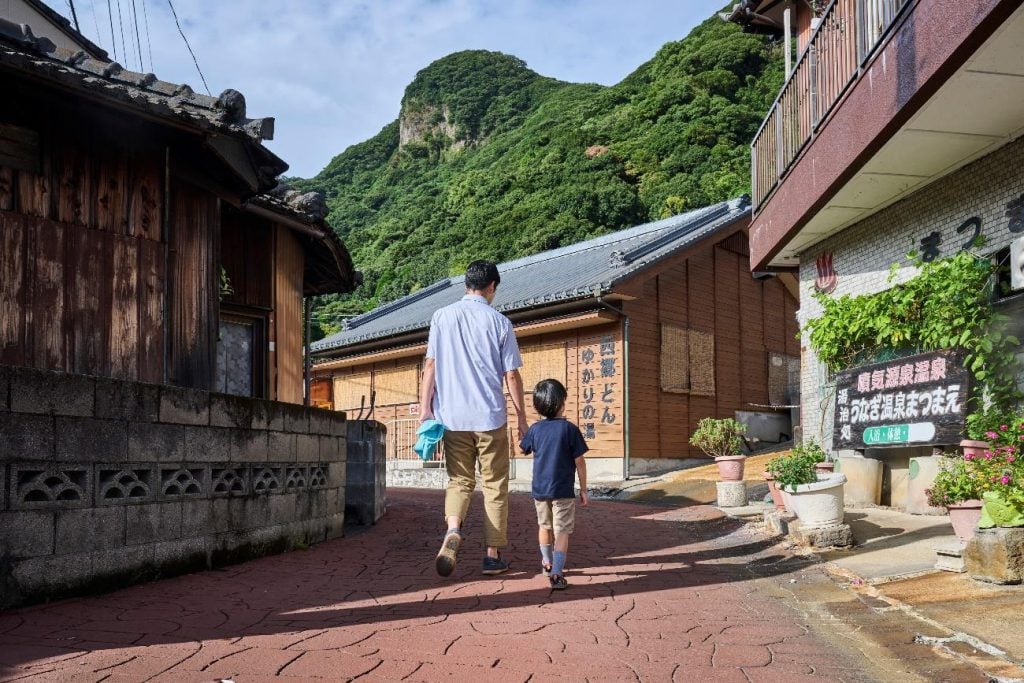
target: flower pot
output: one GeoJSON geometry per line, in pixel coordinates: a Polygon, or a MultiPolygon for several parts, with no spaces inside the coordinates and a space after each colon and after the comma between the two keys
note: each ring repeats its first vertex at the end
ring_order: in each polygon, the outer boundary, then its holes
{"type": "Polygon", "coordinates": [[[743,478],[745,456],[741,455],[732,455],[730,456],[720,456],[715,458],[715,461],[718,466],[721,481],[741,481],[743,478]]]}
{"type": "Polygon", "coordinates": [[[843,502],[844,504],[843,487],[847,478],[841,473],[819,475],[819,481],[795,486],[789,493],[794,511],[804,528],[822,528],[842,524],[844,517],[843,502]]]}
{"type": "Polygon", "coordinates": [[[776,510],[785,510],[785,506],[782,493],[778,488],[775,483],[774,477],[766,471],[763,476],[768,486],[770,494],[776,510]]]}
{"type": "Polygon", "coordinates": [[[989,449],[990,445],[988,441],[968,440],[961,440],[960,445],[966,457],[969,453],[972,458],[982,457],[985,450],[989,449]]]}
{"type": "Polygon", "coordinates": [[[960,540],[965,543],[971,539],[975,534],[982,511],[982,500],[973,499],[954,504],[950,504],[947,509],[954,532],[960,540]]]}
{"type": "Polygon", "coordinates": [[[788,513],[792,515],[796,515],[791,493],[783,489],[779,489],[782,498],[783,504],[783,509],[788,513]]]}
{"type": "Polygon", "coordinates": [[[834,463],[831,461],[826,461],[822,462],[815,463],[815,470],[820,473],[829,473],[833,472],[834,468],[834,463]]]}

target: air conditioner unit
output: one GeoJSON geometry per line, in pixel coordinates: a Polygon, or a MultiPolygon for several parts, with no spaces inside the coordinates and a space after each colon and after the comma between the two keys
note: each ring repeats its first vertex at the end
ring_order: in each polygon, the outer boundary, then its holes
{"type": "Polygon", "coordinates": [[[1013,241],[1010,246],[1011,289],[1015,290],[1024,289],[1024,236],[1013,241]]]}

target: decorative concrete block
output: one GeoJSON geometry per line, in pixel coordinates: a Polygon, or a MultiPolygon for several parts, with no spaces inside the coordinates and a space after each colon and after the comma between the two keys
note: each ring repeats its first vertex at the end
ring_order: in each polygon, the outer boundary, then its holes
{"type": "Polygon", "coordinates": [[[21,460],[52,460],[55,455],[55,439],[54,418],[49,416],[8,413],[0,413],[0,462],[11,462],[21,460]]]}
{"type": "Polygon", "coordinates": [[[175,502],[171,503],[157,503],[131,506],[126,509],[126,545],[151,544],[157,542],[177,539],[181,536],[182,522],[182,503],[175,502]]]}
{"type": "Polygon", "coordinates": [[[9,368],[10,392],[10,407],[13,412],[88,417],[94,415],[95,378],[89,376],[37,370],[29,368],[9,368]]]}
{"type": "Polygon", "coordinates": [[[135,463],[130,464],[110,463],[95,466],[95,491],[94,498],[96,506],[118,505],[154,502],[159,496],[158,474],[155,467],[148,463],[139,464],[135,463]]]}
{"type": "Polygon", "coordinates": [[[247,467],[230,464],[212,465],[210,472],[210,485],[211,495],[215,497],[226,496],[242,496],[248,494],[248,477],[249,473],[247,467]]]}
{"type": "Polygon", "coordinates": [[[229,427],[247,430],[253,428],[255,406],[253,399],[223,394],[210,394],[210,425],[218,427],[229,427]]]}
{"type": "Polygon", "coordinates": [[[937,557],[935,568],[939,570],[961,573],[966,572],[966,565],[963,554],[965,544],[958,538],[947,539],[935,546],[937,557]]]}
{"type": "Polygon", "coordinates": [[[210,394],[200,390],[166,386],[161,386],[160,392],[159,420],[163,423],[198,425],[208,425],[210,421],[210,394]]]}
{"type": "Polygon", "coordinates": [[[268,453],[268,434],[265,430],[243,429],[232,429],[230,433],[230,449],[229,458],[232,463],[246,463],[266,462],[268,453]]]}
{"type": "Polygon", "coordinates": [[[299,434],[308,434],[310,430],[310,419],[309,410],[304,406],[292,404],[283,404],[281,406],[284,418],[284,431],[299,434]]]}
{"type": "Polygon", "coordinates": [[[717,493],[716,502],[717,507],[741,507],[746,506],[748,502],[745,482],[741,481],[718,481],[716,484],[717,493]]]}
{"type": "Polygon", "coordinates": [[[184,429],[183,425],[171,424],[128,423],[128,460],[135,462],[180,462],[185,460],[185,446],[184,429]]]}
{"type": "Polygon", "coordinates": [[[124,507],[108,507],[79,510],[60,510],[56,512],[56,527],[55,554],[87,553],[99,550],[107,550],[123,547],[125,538],[125,525],[126,515],[124,507]]]}
{"type": "Polygon", "coordinates": [[[120,420],[127,420],[135,422],[157,422],[159,414],[159,395],[160,387],[156,385],[98,378],[96,382],[95,409],[95,417],[103,419],[120,420]]]}
{"type": "Polygon", "coordinates": [[[92,468],[74,464],[58,465],[50,463],[16,463],[9,466],[10,480],[8,507],[12,510],[39,509],[59,509],[84,508],[93,505],[92,468]]]}
{"type": "Polygon", "coordinates": [[[190,463],[185,465],[159,466],[157,471],[159,475],[160,497],[165,500],[180,500],[206,497],[210,496],[209,467],[199,466],[190,463]]]}
{"type": "Polygon", "coordinates": [[[10,560],[50,555],[54,552],[54,513],[47,511],[11,511],[9,512],[0,512],[0,558],[6,558],[10,560]]]}
{"type": "Polygon", "coordinates": [[[232,430],[222,428],[203,426],[184,426],[185,461],[191,463],[218,462],[226,462],[230,460],[232,444],[232,430]]]}
{"type": "Polygon", "coordinates": [[[83,463],[110,462],[126,462],[128,451],[128,423],[123,421],[103,420],[92,418],[70,417],[57,416],[56,421],[56,461],[83,463]]]}
{"type": "Polygon", "coordinates": [[[979,529],[967,544],[964,553],[966,568],[971,577],[981,581],[998,584],[1020,584],[1024,578],[1024,528],[994,528],[992,529],[979,529]]]}

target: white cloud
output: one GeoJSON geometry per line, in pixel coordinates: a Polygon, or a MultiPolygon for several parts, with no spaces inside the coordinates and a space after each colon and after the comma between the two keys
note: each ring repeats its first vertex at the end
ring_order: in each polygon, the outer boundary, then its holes
{"type": "MultiPolygon", "coordinates": [[[[651,56],[667,41],[679,39],[724,4],[721,0],[502,0],[237,0],[232,3],[208,0],[173,0],[176,11],[214,96],[229,86],[245,94],[250,116],[276,116],[276,139],[268,145],[291,164],[291,175],[312,176],[345,147],[370,137],[396,117],[404,89],[418,70],[448,53],[466,49],[498,50],[524,59],[534,71],[566,81],[616,83],[651,56]]],[[[133,2],[141,25],[148,13],[154,72],[163,80],[186,82],[199,92],[203,86],[172,19],[167,0],[112,0],[118,61],[130,68],[139,69],[132,13],[133,2]],[[118,2],[128,54],[121,43],[118,2]]],[[[84,33],[114,55],[106,1],[81,0],[76,6],[84,33]]],[[[140,28],[144,67],[150,68],[144,24],[140,28]]],[[[66,5],[52,1],[54,9],[68,14],[66,5]]]]}

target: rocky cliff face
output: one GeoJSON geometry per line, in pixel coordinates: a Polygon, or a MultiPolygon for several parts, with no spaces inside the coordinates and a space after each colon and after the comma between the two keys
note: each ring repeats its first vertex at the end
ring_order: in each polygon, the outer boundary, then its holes
{"type": "Polygon", "coordinates": [[[411,102],[403,106],[399,119],[399,148],[402,149],[413,143],[428,143],[432,140],[446,140],[444,147],[457,151],[465,148],[472,140],[460,139],[449,107],[411,102]]]}

